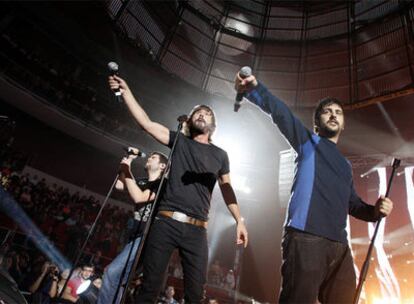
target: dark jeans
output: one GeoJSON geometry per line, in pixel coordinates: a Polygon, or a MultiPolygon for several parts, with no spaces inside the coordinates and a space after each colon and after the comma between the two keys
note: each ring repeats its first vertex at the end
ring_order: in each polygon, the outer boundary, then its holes
{"type": "Polygon", "coordinates": [[[307,303],[311,304],[316,303],[317,298],[321,303],[352,303],[354,294],[356,287],[356,279],[352,256],[348,245],[342,243],[329,240],[325,238],[287,228],[282,243],[283,256],[282,271],[282,286],[279,299],[279,303],[307,303]]]}
{"type": "Polygon", "coordinates": [[[157,216],[152,225],[148,238],[144,255],[144,275],[142,289],[140,293],[136,299],[136,303],[154,303],[158,296],[168,264],[169,260],[174,249],[178,248],[182,263],[184,276],[184,283],[185,303],[201,303],[204,296],[204,285],[206,281],[206,272],[208,258],[207,235],[207,229],[189,224],[179,222],[173,219],[161,216],[157,216]]]}

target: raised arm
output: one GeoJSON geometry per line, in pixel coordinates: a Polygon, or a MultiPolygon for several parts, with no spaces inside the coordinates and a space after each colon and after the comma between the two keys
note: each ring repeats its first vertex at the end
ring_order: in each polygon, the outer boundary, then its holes
{"type": "Polygon", "coordinates": [[[41,283],[45,277],[48,273],[49,269],[51,265],[47,260],[43,265],[41,271],[41,273],[37,278],[31,285],[29,288],[29,290],[31,293],[35,293],[38,289],[40,287],[41,283]]]}
{"type": "Polygon", "coordinates": [[[138,186],[132,174],[131,170],[131,166],[132,158],[125,158],[121,161],[120,168],[120,175],[122,179],[124,187],[125,187],[133,201],[137,204],[146,203],[150,201],[155,199],[155,193],[150,191],[149,189],[142,191],[138,186]]]}
{"type": "Polygon", "coordinates": [[[127,84],[123,79],[118,76],[114,75],[115,76],[109,76],[109,85],[112,90],[119,89],[122,95],[124,101],[130,112],[140,126],[149,134],[162,144],[167,145],[169,141],[169,130],[164,126],[151,120],[143,109],[139,104],[133,95],[127,84]]]}
{"type": "Polygon", "coordinates": [[[224,174],[219,177],[219,184],[222,194],[224,200],[230,213],[231,213],[237,224],[236,230],[237,234],[237,241],[236,239],[237,244],[244,244],[244,247],[246,247],[248,243],[248,233],[243,220],[241,216],[240,211],[234,191],[232,187],[229,174],[224,174]]]}
{"type": "Polygon", "coordinates": [[[246,98],[251,102],[257,105],[265,112],[271,115],[273,121],[297,153],[300,153],[303,144],[312,138],[313,133],[303,125],[303,124],[292,112],[282,100],[270,93],[268,89],[256,79],[254,75],[252,75],[246,78],[242,78],[238,75],[236,75],[235,82],[235,89],[239,92],[247,92],[246,98]]]}

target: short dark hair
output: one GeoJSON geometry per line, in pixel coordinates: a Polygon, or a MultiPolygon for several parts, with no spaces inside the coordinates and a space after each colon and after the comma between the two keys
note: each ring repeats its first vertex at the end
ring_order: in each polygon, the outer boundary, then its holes
{"type": "Polygon", "coordinates": [[[313,116],[313,122],[315,130],[316,132],[317,130],[317,129],[320,125],[320,117],[324,108],[329,105],[334,104],[335,104],[341,107],[342,110],[344,110],[343,105],[343,103],[337,99],[332,97],[326,97],[319,100],[317,105],[314,111],[313,116]]]}
{"type": "Polygon", "coordinates": [[[81,264],[81,269],[83,270],[85,268],[90,268],[95,269],[95,265],[93,263],[89,262],[83,262],[85,263],[81,264]]]}
{"type": "Polygon", "coordinates": [[[157,155],[159,158],[159,162],[163,164],[167,165],[168,159],[168,157],[164,154],[160,152],[156,151],[155,151],[151,153],[151,157],[153,155],[157,155]]]}

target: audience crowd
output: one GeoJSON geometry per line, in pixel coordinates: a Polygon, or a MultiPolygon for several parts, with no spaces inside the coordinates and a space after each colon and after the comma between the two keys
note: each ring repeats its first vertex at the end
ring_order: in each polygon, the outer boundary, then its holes
{"type": "Polygon", "coordinates": [[[28,32],[20,30],[21,27],[15,28],[11,27],[9,31],[4,31],[0,37],[0,41],[3,46],[0,52],[0,68],[4,74],[17,82],[28,90],[45,99],[49,103],[70,113],[85,123],[125,139],[135,139],[137,134],[130,116],[113,99],[105,86],[105,93],[95,89],[103,87],[98,83],[105,83],[107,75],[98,73],[89,66],[54,42],[47,39],[39,29],[33,31],[32,37],[28,37],[28,32]],[[51,48],[36,47],[40,42],[33,44],[32,39],[43,39],[51,48]]]}

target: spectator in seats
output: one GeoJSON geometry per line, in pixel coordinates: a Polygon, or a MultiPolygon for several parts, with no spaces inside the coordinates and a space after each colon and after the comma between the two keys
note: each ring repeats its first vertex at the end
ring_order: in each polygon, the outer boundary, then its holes
{"type": "Polygon", "coordinates": [[[181,264],[182,263],[178,263],[174,265],[175,267],[173,269],[173,277],[181,279],[183,278],[183,270],[181,264]]]}
{"type": "Polygon", "coordinates": [[[23,204],[31,204],[32,200],[31,199],[31,195],[28,187],[24,187],[22,192],[19,198],[20,203],[23,204]]]}
{"type": "Polygon", "coordinates": [[[92,282],[92,283],[96,288],[101,289],[103,281],[102,282],[102,278],[98,277],[96,277],[92,282]]]}
{"type": "Polygon", "coordinates": [[[235,286],[235,278],[234,271],[231,269],[229,269],[225,277],[224,282],[224,288],[231,290],[234,290],[235,286]]]}
{"type": "Polygon", "coordinates": [[[29,274],[29,264],[30,258],[27,252],[23,250],[18,251],[20,252],[16,252],[15,256],[13,258],[13,262],[12,266],[9,271],[10,274],[15,280],[18,285],[21,286],[24,281],[29,274]]]}
{"type": "Polygon", "coordinates": [[[94,266],[90,264],[84,264],[82,267],[80,272],[74,277],[70,279],[63,293],[62,298],[70,301],[74,303],[76,303],[76,302],[79,298],[76,292],[79,286],[84,282],[90,278],[94,272],[94,266]]]}
{"type": "Polygon", "coordinates": [[[51,298],[55,298],[59,296],[68,278],[70,271],[69,269],[65,269],[62,273],[61,271],[60,278],[58,279],[54,279],[52,282],[52,284],[49,290],[49,295],[51,298]]]}
{"type": "Polygon", "coordinates": [[[218,300],[214,298],[211,298],[208,300],[208,304],[219,304],[218,300]]]}
{"type": "Polygon", "coordinates": [[[101,272],[103,268],[103,263],[102,252],[99,250],[97,250],[93,256],[92,255],[89,262],[95,266],[95,272],[101,272]]]}
{"type": "Polygon", "coordinates": [[[167,287],[165,290],[165,295],[160,299],[159,304],[179,304],[177,300],[174,299],[175,292],[175,288],[172,286],[167,286],[167,287]]]}
{"type": "Polygon", "coordinates": [[[210,265],[210,270],[208,275],[208,279],[209,283],[216,286],[220,286],[223,278],[223,271],[220,265],[220,264],[219,260],[215,260],[211,266],[210,265]]]}
{"type": "Polygon", "coordinates": [[[46,260],[41,267],[40,272],[38,271],[38,267],[35,266],[33,271],[32,282],[28,289],[32,293],[31,304],[49,304],[51,299],[49,292],[54,281],[58,281],[59,270],[56,265],[53,264],[46,260]]]}
{"type": "Polygon", "coordinates": [[[12,266],[13,262],[13,257],[7,254],[3,254],[0,263],[0,267],[7,272],[9,272],[9,270],[12,266]]]}

